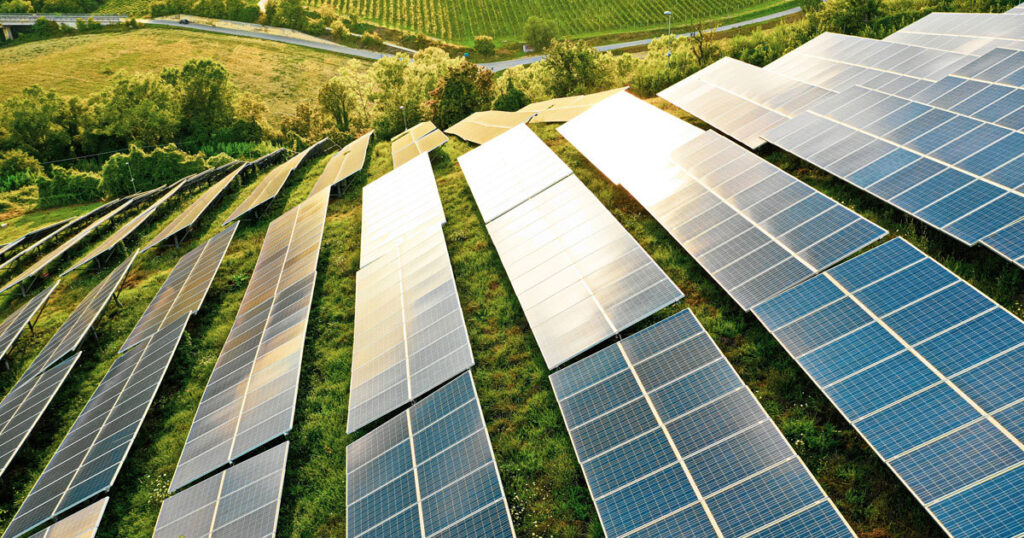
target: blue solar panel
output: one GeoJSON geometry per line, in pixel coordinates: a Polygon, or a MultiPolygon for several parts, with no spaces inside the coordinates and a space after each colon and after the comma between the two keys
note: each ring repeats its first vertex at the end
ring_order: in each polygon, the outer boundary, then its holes
{"type": "Polygon", "coordinates": [[[815,536],[850,536],[852,532],[752,394],[688,309],[607,347],[553,374],[550,378],[605,531],[610,536],[714,535],[716,526],[727,537],[759,532],[815,536]]]}
{"type": "Polygon", "coordinates": [[[1024,478],[1017,471],[1024,462],[1024,405],[1018,404],[1024,396],[1024,323],[903,240],[898,238],[851,260],[753,310],[756,314],[846,417],[952,535],[1001,536],[1020,522],[1022,511],[997,509],[996,488],[1008,499],[1024,496],[1024,478]],[[989,518],[1009,518],[1003,523],[989,518]],[[983,505],[975,511],[971,503],[983,505]]]}
{"type": "Polygon", "coordinates": [[[477,396],[470,374],[466,372],[348,446],[346,452],[348,536],[514,536],[510,516],[477,396]]]}

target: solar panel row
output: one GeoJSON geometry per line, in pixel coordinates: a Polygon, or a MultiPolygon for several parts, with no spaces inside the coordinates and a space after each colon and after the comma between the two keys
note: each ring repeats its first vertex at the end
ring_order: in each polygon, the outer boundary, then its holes
{"type": "Polygon", "coordinates": [[[60,281],[59,280],[48,288],[39,293],[8,316],[0,325],[0,359],[4,358],[26,326],[30,325],[32,319],[44,306],[60,281]]]}
{"type": "Polygon", "coordinates": [[[269,201],[275,198],[294,171],[303,165],[307,160],[315,157],[325,150],[329,139],[325,138],[313,144],[297,154],[284,163],[271,170],[257,185],[247,198],[237,207],[223,224],[225,225],[269,201]]]}
{"type": "Polygon", "coordinates": [[[69,232],[74,229],[79,225],[104,212],[114,205],[120,202],[120,200],[104,204],[82,215],[65,221],[59,226],[49,231],[27,246],[23,248],[15,254],[0,264],[0,270],[4,269],[23,257],[33,252],[38,248],[60,235],[69,232]]]}
{"type": "Polygon", "coordinates": [[[507,503],[473,381],[468,371],[403,412],[346,447],[347,519],[347,537],[419,536],[482,536],[492,537],[515,536],[507,503]]]}
{"type": "Polygon", "coordinates": [[[551,375],[553,388],[607,536],[853,536],[852,530],[693,314],[688,309],[605,348],[551,375]]]}
{"type": "Polygon", "coordinates": [[[1019,516],[1024,507],[1024,386],[1020,365],[1024,357],[1024,323],[903,240],[898,238],[838,266],[755,308],[754,313],[945,529],[952,536],[1013,536],[1024,532],[1024,521],[1019,516]]]}
{"type": "Polygon", "coordinates": [[[391,251],[359,270],[356,276],[356,307],[347,431],[351,433],[424,395],[472,366],[474,361],[444,237],[440,226],[434,223],[408,234],[394,244],[391,251]]]}
{"type": "Polygon", "coordinates": [[[92,538],[97,534],[100,521],[104,513],[109,497],[103,498],[65,518],[34,534],[30,538],[92,538]]]}
{"type": "Polygon", "coordinates": [[[1009,14],[1013,14],[1015,15],[1020,14],[1024,14],[1024,4],[1021,4],[1010,9],[1005,13],[1009,14]]]}
{"type": "Polygon", "coordinates": [[[509,112],[497,110],[491,110],[473,113],[444,131],[448,134],[455,135],[471,143],[482,144],[518,125],[526,123],[537,114],[533,112],[509,112]]]}
{"type": "Polygon", "coordinates": [[[322,189],[333,187],[360,171],[364,166],[368,147],[374,132],[371,130],[337,152],[329,161],[311,192],[315,193],[322,189]]]}
{"type": "Polygon", "coordinates": [[[552,99],[547,101],[534,102],[521,108],[518,112],[526,112],[537,113],[531,121],[535,123],[560,123],[569,121],[603,100],[625,91],[628,88],[624,87],[586,95],[572,96],[552,99]]]}
{"type": "Polygon", "coordinates": [[[989,13],[931,13],[885,38],[887,42],[910,44],[934,49],[957,52],[964,54],[980,55],[995,48],[1005,48],[1024,50],[1024,27],[1016,15],[989,13]]]}
{"type": "Polygon", "coordinates": [[[316,277],[316,269],[330,192],[324,189],[273,221],[267,231],[259,257],[237,315],[208,383],[188,436],[170,487],[173,493],[291,431],[306,328],[316,277]]]}
{"type": "Polygon", "coordinates": [[[199,218],[225,191],[238,177],[246,172],[252,166],[247,163],[240,164],[234,163],[234,169],[212,186],[208,188],[191,204],[160,231],[157,236],[142,249],[143,252],[172,237],[176,236],[193,225],[199,218]]]}
{"type": "Polygon", "coordinates": [[[285,442],[229,468],[164,501],[157,520],[154,538],[200,538],[216,536],[233,536],[251,538],[268,538],[274,536],[282,493],[284,476],[289,444],[285,442]]]}
{"type": "Polygon", "coordinates": [[[259,170],[278,162],[284,157],[285,153],[284,148],[280,148],[258,158],[250,163],[250,167],[259,170]]]}
{"type": "Polygon", "coordinates": [[[393,167],[396,169],[411,161],[420,155],[424,155],[448,142],[448,137],[432,123],[428,121],[416,125],[393,138],[392,145],[393,167]]]}

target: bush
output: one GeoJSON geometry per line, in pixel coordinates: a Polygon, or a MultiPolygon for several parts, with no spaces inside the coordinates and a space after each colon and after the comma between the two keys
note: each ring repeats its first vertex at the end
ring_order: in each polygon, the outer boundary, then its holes
{"type": "Polygon", "coordinates": [[[30,13],[34,10],[32,4],[27,0],[11,0],[4,3],[0,3],[0,12],[5,13],[30,13]]]}
{"type": "Polygon", "coordinates": [[[505,84],[497,95],[492,104],[493,110],[510,111],[517,111],[530,103],[529,99],[523,91],[516,87],[512,78],[505,78],[505,84]]]}
{"type": "Polygon", "coordinates": [[[384,40],[376,32],[364,32],[359,43],[365,48],[374,49],[379,49],[384,47],[384,40]]]}
{"type": "Polygon", "coordinates": [[[350,35],[350,30],[343,20],[339,19],[333,22],[330,27],[332,35],[337,39],[346,37],[350,35]]]}
{"type": "Polygon", "coordinates": [[[558,37],[557,25],[554,21],[548,20],[535,16],[531,16],[527,20],[524,26],[524,39],[534,50],[539,51],[548,48],[553,40],[558,37]]]}
{"type": "Polygon", "coordinates": [[[474,37],[474,49],[483,56],[488,57],[493,56],[495,52],[495,45],[493,37],[484,35],[474,37]]]}
{"type": "Polygon", "coordinates": [[[92,16],[87,19],[80,18],[76,19],[76,27],[77,31],[81,32],[85,32],[101,30],[103,27],[100,23],[96,22],[92,16]]]}
{"type": "Polygon", "coordinates": [[[235,158],[225,153],[221,152],[208,158],[206,162],[207,167],[214,168],[227,164],[236,160],[235,158]]]}
{"type": "Polygon", "coordinates": [[[205,162],[201,156],[192,156],[180,150],[172,143],[147,153],[133,145],[128,154],[118,153],[111,156],[102,167],[102,180],[99,186],[100,191],[108,198],[114,198],[135,192],[142,192],[172,182],[185,176],[199,172],[206,168],[205,162]]]}
{"type": "Polygon", "coordinates": [[[37,182],[39,194],[39,206],[44,208],[77,203],[96,201],[102,198],[99,188],[102,179],[100,175],[92,172],[84,172],[72,169],[68,169],[58,166],[52,166],[49,178],[42,176],[37,182]]]}
{"type": "MultiPolygon", "coordinates": [[[[24,173],[35,174],[42,174],[43,169],[39,161],[34,157],[22,150],[18,149],[13,149],[0,153],[0,177],[24,173]]],[[[4,188],[3,191],[11,190],[4,188]]]]}
{"type": "Polygon", "coordinates": [[[51,37],[58,36],[63,32],[59,24],[53,21],[40,17],[34,23],[29,31],[30,34],[39,37],[51,37]]]}

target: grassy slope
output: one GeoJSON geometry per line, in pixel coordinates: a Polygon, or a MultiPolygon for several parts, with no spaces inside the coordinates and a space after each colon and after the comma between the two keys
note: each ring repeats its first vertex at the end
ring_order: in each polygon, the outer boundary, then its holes
{"type": "Polygon", "coordinates": [[[102,89],[108,80],[118,71],[157,73],[165,67],[179,67],[190,58],[211,58],[221,62],[230,73],[232,80],[240,89],[260,94],[264,99],[274,120],[294,111],[295,103],[315,97],[315,93],[349,58],[335,53],[275,42],[172,28],[151,27],[119,33],[106,33],[64,37],[28,43],[0,49],[0,101],[34,84],[71,96],[85,96],[102,89]],[[74,69],[53,69],[57,65],[70,65],[74,69]]]}
{"type": "MultiPolygon", "coordinates": [[[[519,535],[555,536],[600,535],[600,527],[546,378],[547,370],[454,158],[469,147],[454,139],[435,156],[435,171],[448,220],[445,232],[476,361],[474,376],[519,535]]],[[[626,192],[607,181],[548,125],[537,130],[688,295],[685,300],[651,318],[648,324],[686,307],[691,307],[857,530],[869,536],[934,536],[939,529],[752,315],[746,315],[626,192]]],[[[361,176],[354,187],[330,206],[306,348],[279,529],[281,536],[339,535],[344,530],[344,447],[355,437],[344,434],[354,301],[354,273],[358,265],[361,176]]],[[[270,219],[305,197],[327,160],[323,158],[299,171],[261,220],[243,223],[201,312],[193,322],[114,488],[101,535],[137,536],[150,533],[200,397],[232,322],[270,219]]],[[[0,526],[5,526],[112,361],[119,346],[180,255],[219,230],[219,222],[245,197],[255,182],[215,204],[183,248],[144,253],[129,276],[121,308],[110,307],[97,324],[98,338],[87,343],[85,356],[18,457],[0,492],[0,526]]],[[[1020,316],[1024,274],[983,249],[966,249],[863,194],[778,152],[765,152],[766,157],[883,226],[907,238],[1020,316]]],[[[5,393],[52,332],[103,273],[80,272],[66,279],[44,312],[35,334],[19,339],[11,356],[12,370],[0,372],[0,392],[5,393]]],[[[375,145],[366,177],[377,178],[391,168],[387,143],[375,145]]],[[[198,193],[193,195],[142,230],[141,245],[198,193]]],[[[9,313],[21,300],[0,300],[0,314],[9,313]]]]}

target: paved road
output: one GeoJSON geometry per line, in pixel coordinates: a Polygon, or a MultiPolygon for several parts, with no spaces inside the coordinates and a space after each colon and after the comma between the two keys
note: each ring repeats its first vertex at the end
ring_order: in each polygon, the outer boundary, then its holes
{"type": "MultiPolygon", "coordinates": [[[[795,14],[801,11],[800,6],[772,14],[714,28],[715,32],[725,31],[746,26],[759,24],[795,14]]],[[[534,63],[544,59],[544,54],[535,56],[523,57],[510,60],[479,64],[494,71],[500,71],[518,65],[525,65],[534,63]]],[[[604,45],[595,48],[600,51],[611,51],[632,48],[650,44],[653,38],[604,45]]],[[[692,32],[679,35],[692,35],[692,32]]]]}

